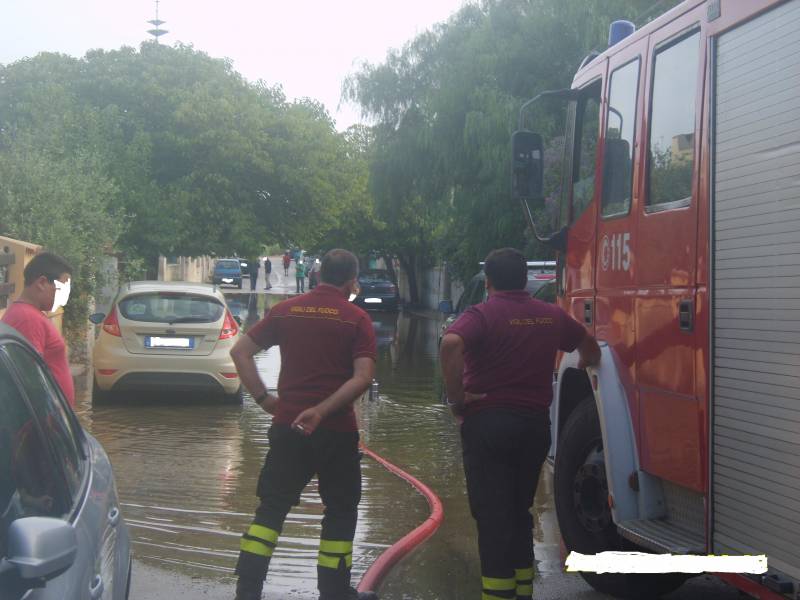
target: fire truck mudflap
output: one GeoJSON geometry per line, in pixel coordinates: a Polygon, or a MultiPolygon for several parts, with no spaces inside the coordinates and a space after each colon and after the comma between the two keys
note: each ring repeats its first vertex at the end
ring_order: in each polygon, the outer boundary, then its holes
{"type": "Polygon", "coordinates": [[[712,114],[713,122],[712,262],[713,266],[711,353],[712,370],[711,462],[712,544],[715,554],[767,554],[772,575],[763,582],[776,591],[788,593],[800,574],[800,316],[800,0],[790,0],[718,36],[714,41],[712,114]]]}

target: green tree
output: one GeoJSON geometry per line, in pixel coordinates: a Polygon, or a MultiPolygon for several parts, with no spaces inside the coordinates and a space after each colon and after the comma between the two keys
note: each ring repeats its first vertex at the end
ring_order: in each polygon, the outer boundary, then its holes
{"type": "MultiPolygon", "coordinates": [[[[509,142],[521,103],[543,90],[567,87],[581,60],[593,49],[603,47],[609,24],[613,19],[634,18],[652,7],[652,0],[609,0],[588,3],[583,0],[487,0],[467,5],[447,21],[418,36],[401,49],[390,52],[382,64],[366,64],[347,81],[346,97],[359,103],[366,114],[376,120],[374,134],[376,150],[371,159],[370,176],[378,216],[386,222],[398,256],[411,256],[423,264],[437,255],[454,264],[459,275],[466,279],[489,250],[499,246],[526,247],[530,257],[545,258],[549,251],[535,241],[525,229],[519,207],[510,203],[509,142]]],[[[541,106],[526,125],[553,137],[563,129],[562,112],[541,106]]],[[[661,2],[663,10],[675,1],[661,2]]]]}

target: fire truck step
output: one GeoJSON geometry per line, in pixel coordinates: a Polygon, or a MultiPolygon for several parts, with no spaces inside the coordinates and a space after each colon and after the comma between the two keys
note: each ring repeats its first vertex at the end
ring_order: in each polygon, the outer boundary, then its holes
{"type": "Polygon", "coordinates": [[[667,552],[675,554],[706,554],[704,537],[702,532],[692,532],[677,526],[668,520],[631,520],[618,523],[618,531],[623,537],[649,550],[659,552],[667,552]]]}

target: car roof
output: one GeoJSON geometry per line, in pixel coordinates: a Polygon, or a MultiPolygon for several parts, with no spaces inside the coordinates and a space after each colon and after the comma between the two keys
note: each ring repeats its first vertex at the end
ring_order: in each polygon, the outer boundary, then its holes
{"type": "Polygon", "coordinates": [[[120,287],[120,297],[140,293],[170,291],[200,294],[213,296],[219,299],[224,299],[223,295],[215,285],[210,284],[178,281],[174,282],[154,281],[135,281],[125,284],[120,287]]]}

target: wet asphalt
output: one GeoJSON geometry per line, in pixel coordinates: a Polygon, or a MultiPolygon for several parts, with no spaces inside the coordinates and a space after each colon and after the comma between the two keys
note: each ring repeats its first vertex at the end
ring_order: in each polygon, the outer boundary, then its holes
{"type": "MultiPolygon", "coordinates": [[[[255,485],[268,444],[266,434],[271,418],[248,399],[243,406],[222,405],[216,398],[129,396],[93,409],[89,391],[79,396],[79,415],[105,447],[113,462],[125,518],[131,528],[135,556],[131,600],[233,599],[234,573],[239,538],[256,507],[255,485]]],[[[436,341],[440,321],[435,314],[371,312],[379,348],[377,375],[381,390],[378,401],[363,400],[356,405],[364,443],[430,486],[443,500],[446,520],[435,536],[394,569],[379,590],[386,600],[467,600],[480,598],[480,574],[474,527],[466,500],[457,428],[437,397],[436,341]]],[[[427,504],[413,489],[366,458],[363,464],[364,489],[354,554],[353,576],[356,581],[385,548],[427,518],[427,504]]],[[[273,562],[263,598],[315,600],[316,551],[322,508],[313,482],[303,494],[301,505],[290,513],[273,562]]],[[[537,569],[533,598],[595,600],[610,598],[591,589],[578,575],[563,573],[560,560],[559,537],[552,496],[550,471],[544,469],[533,511],[537,569]]],[[[270,294],[265,294],[262,268],[256,294],[249,294],[249,282],[246,278],[242,289],[225,290],[231,309],[249,326],[263,315],[268,306],[295,291],[294,271],[285,277],[278,257],[274,257],[270,294]]],[[[741,597],[738,591],[709,576],[700,576],[665,598],[672,600],[731,600],[741,597]]],[[[275,388],[281,359],[275,349],[256,358],[263,380],[275,388]]]]}

